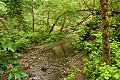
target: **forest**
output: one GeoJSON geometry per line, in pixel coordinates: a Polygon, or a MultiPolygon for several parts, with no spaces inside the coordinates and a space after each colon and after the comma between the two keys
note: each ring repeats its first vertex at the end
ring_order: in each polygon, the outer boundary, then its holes
{"type": "Polygon", "coordinates": [[[120,0],[0,0],[0,80],[120,80],[120,0]]]}

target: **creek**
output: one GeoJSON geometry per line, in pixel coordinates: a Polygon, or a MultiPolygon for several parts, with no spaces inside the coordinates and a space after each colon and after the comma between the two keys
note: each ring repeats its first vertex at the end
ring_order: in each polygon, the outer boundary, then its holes
{"type": "MultiPolygon", "coordinates": [[[[24,79],[25,80],[64,80],[62,79],[68,76],[68,74],[69,74],[74,71],[72,67],[73,66],[74,66],[79,69],[82,70],[83,70],[83,65],[84,65],[82,60],[82,56],[83,56],[81,52],[73,49],[73,48],[70,47],[69,42],[61,41],[57,41],[59,42],[56,42],[52,44],[41,45],[39,46],[35,46],[31,48],[26,50],[24,54],[24,57],[20,58],[19,63],[20,61],[21,66],[29,75],[29,77],[24,79]]],[[[75,80],[83,80],[84,74],[83,72],[78,72],[75,77],[75,80]]]]}

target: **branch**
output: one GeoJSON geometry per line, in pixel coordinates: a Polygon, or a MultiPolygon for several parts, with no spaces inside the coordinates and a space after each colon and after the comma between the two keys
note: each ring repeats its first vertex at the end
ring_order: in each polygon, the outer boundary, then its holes
{"type": "Polygon", "coordinates": [[[120,11],[111,11],[111,14],[114,15],[119,15],[120,13],[120,11]]]}
{"type": "Polygon", "coordinates": [[[83,9],[83,10],[70,11],[67,11],[58,16],[58,18],[56,18],[55,22],[54,22],[52,27],[51,28],[49,32],[49,35],[51,33],[55,25],[58,21],[60,18],[61,17],[66,14],[70,13],[74,13],[82,11],[100,11],[96,9],[96,10],[83,9]]]}
{"type": "Polygon", "coordinates": [[[90,15],[88,15],[85,19],[80,22],[77,22],[77,26],[81,24],[90,18],[91,15],[92,15],[94,14],[90,14],[90,15]]]}

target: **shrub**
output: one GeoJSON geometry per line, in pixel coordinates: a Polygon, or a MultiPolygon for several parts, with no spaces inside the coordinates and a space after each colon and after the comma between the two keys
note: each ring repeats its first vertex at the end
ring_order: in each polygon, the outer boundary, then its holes
{"type": "Polygon", "coordinates": [[[16,48],[15,43],[12,42],[8,39],[4,39],[6,38],[2,39],[1,40],[0,45],[1,43],[0,48],[0,74],[2,74],[6,73],[8,77],[8,80],[12,80],[15,76],[15,80],[20,80],[27,76],[27,75],[20,67],[18,63],[18,57],[23,56],[21,54],[17,53],[16,54],[17,46],[16,48]]]}

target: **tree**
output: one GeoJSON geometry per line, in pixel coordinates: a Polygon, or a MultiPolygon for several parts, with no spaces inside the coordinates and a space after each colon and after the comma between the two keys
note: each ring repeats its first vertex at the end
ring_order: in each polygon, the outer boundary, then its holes
{"type": "Polygon", "coordinates": [[[5,24],[1,23],[5,26],[7,27],[5,28],[11,28],[7,30],[9,30],[15,28],[19,30],[19,31],[23,30],[26,31],[26,25],[27,25],[25,20],[23,14],[24,9],[23,9],[25,5],[25,2],[22,0],[11,0],[13,1],[9,0],[2,0],[1,2],[5,4],[5,8],[4,12],[2,12],[0,13],[6,17],[5,22],[5,24]]]}
{"type": "Polygon", "coordinates": [[[109,36],[110,38],[109,28],[108,15],[108,0],[100,0],[101,8],[102,24],[102,62],[104,62],[109,65],[110,65],[110,61],[111,63],[110,58],[110,49],[109,36]]]}
{"type": "MultiPolygon", "coordinates": [[[[34,7],[32,5],[32,21],[33,33],[34,31],[34,7]]],[[[31,1],[34,2],[34,0],[31,1]]]]}

